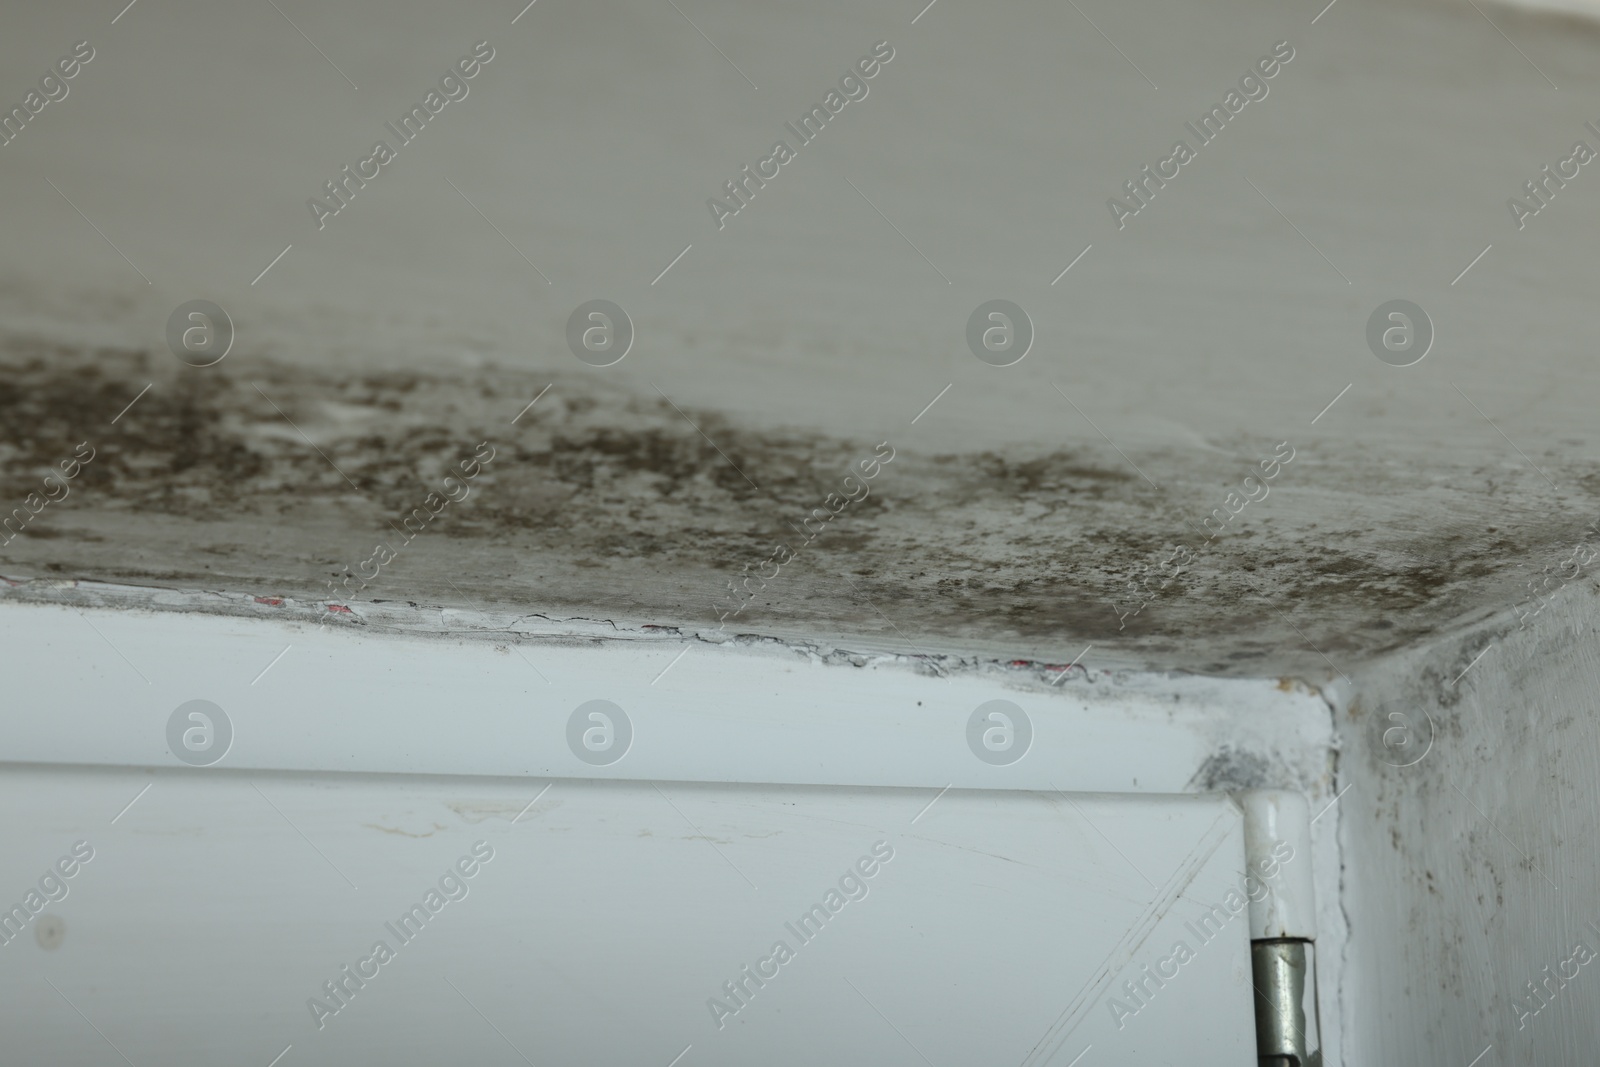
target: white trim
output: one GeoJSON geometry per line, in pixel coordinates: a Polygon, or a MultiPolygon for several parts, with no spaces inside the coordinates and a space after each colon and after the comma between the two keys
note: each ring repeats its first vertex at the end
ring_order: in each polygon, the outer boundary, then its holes
{"type": "Polygon", "coordinates": [[[221,706],[233,724],[234,740],[218,769],[827,785],[1171,793],[1194,791],[1201,768],[1225,746],[1279,780],[1254,784],[1318,789],[1327,746],[1327,710],[1315,693],[1273,682],[1092,671],[1051,687],[1047,673],[971,670],[945,677],[888,656],[845,667],[788,648],[667,639],[609,640],[551,632],[426,636],[213,615],[0,603],[0,636],[14,670],[4,760],[21,763],[181,767],[167,749],[166,723],[178,705],[199,698],[221,706]],[[589,766],[566,746],[566,722],[580,703],[608,699],[626,710],[635,731],[630,750],[613,766],[589,766]],[[985,764],[966,745],[967,720],[979,705],[996,698],[1015,702],[1031,719],[1035,735],[1026,756],[1008,767],[985,764]],[[294,647],[256,686],[251,681],[287,643],[294,647]],[[686,647],[693,652],[652,684],[686,647]]]}

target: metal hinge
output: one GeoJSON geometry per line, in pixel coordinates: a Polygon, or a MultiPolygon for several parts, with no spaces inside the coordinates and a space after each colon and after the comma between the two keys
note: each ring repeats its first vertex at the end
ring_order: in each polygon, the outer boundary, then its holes
{"type": "Polygon", "coordinates": [[[1250,894],[1249,913],[1258,1057],[1259,1067],[1322,1067],[1315,961],[1315,906],[1313,888],[1309,810],[1304,796],[1294,792],[1261,790],[1236,795],[1243,812],[1248,885],[1253,881],[1261,890],[1250,894]]]}

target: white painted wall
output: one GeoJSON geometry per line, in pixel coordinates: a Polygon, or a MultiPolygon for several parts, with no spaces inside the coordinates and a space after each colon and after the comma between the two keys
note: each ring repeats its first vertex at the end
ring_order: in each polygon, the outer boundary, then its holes
{"type": "Polygon", "coordinates": [[[1092,1045],[1084,1063],[1182,1063],[1193,1041],[1207,1050],[1197,1063],[1242,1067],[1254,1057],[1246,921],[1240,913],[1203,944],[1185,928],[1243,878],[1238,814],[1223,798],[1066,798],[1052,793],[952,791],[919,818],[933,792],[559,781],[530,806],[537,790],[511,779],[385,778],[101,769],[9,769],[2,778],[9,902],[80,839],[94,850],[49,910],[61,940],[46,950],[32,931],[0,948],[0,1010],[10,1062],[93,1066],[119,1060],[109,1043],[136,1064],[267,1063],[290,1045],[282,1066],[353,1063],[521,1063],[563,1062],[618,1062],[699,1064],[920,1063],[1066,1063],[1092,1045]],[[407,944],[387,928],[478,843],[493,855],[407,944]],[[306,1003],[346,965],[368,956],[380,939],[396,954],[324,1024],[306,1003]],[[1195,950],[1173,979],[1114,1026],[1113,985],[1159,963],[1180,939],[1195,950]],[[721,988],[783,940],[795,955],[720,1028],[707,1000],[736,1005],[721,988]],[[808,943],[787,929],[876,848],[893,858],[846,884],[849,899],[808,943]]]}
{"type": "MultiPolygon", "coordinates": [[[[189,612],[138,610],[0,604],[0,640],[32,673],[19,677],[18,706],[0,763],[0,852],[17,902],[76,841],[93,857],[42,889],[67,893],[0,950],[0,1023],[19,1062],[100,1064],[116,1050],[137,1064],[267,1063],[435,1062],[585,1061],[687,1063],[941,1062],[1250,1064],[1254,1049],[1242,812],[1221,792],[1252,773],[1327,795],[1328,708],[1318,693],[1275,683],[1097,672],[1055,685],[919,673],[888,659],[861,667],[809,662],[801,653],[696,646],[669,671],[672,644],[483,629],[467,618],[454,638],[361,633],[189,612]],[[785,936],[783,927],[881,840],[894,854],[853,901],[722,1029],[706,1001],[785,936]],[[635,732],[628,752],[607,767],[581,763],[565,731],[572,710],[599,695],[625,706],[635,732]],[[987,765],[968,747],[968,718],[988,700],[1009,700],[1035,726],[1030,748],[1012,765],[987,765]],[[481,839],[495,854],[410,946],[383,929],[481,839]],[[227,751],[207,766],[183,766],[168,723],[195,698],[212,701],[232,734],[227,751]],[[330,1020],[305,1002],[382,938],[397,952],[330,1020]]],[[[1311,852],[1287,860],[1315,869],[1326,915],[1338,915],[1331,819],[1311,852]]],[[[1323,929],[1325,985],[1337,990],[1340,929],[1323,929]]],[[[1323,1002],[1336,1064],[1338,1004],[1323,1002]]]]}
{"type": "Polygon", "coordinates": [[[1364,671],[1355,696],[1340,703],[1340,814],[1344,908],[1351,929],[1342,1001],[1348,1063],[1466,1064],[1485,1052],[1484,1064],[1582,1064],[1591,1062],[1600,1027],[1600,983],[1594,965],[1566,964],[1575,977],[1553,982],[1547,1008],[1529,1000],[1528,986],[1572,958],[1577,944],[1600,952],[1600,854],[1593,845],[1600,828],[1600,731],[1600,661],[1596,655],[1597,604],[1591,581],[1568,585],[1524,631],[1511,619],[1445,636],[1426,649],[1393,658],[1364,671]],[[1524,1016],[1518,1005],[1541,1009],[1524,1016]]]}

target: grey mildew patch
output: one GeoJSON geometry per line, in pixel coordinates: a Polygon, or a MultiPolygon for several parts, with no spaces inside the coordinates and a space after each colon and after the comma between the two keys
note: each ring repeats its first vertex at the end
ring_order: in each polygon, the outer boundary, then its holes
{"type": "Polygon", "coordinates": [[[1116,452],[1105,446],[921,452],[909,435],[870,485],[870,496],[846,507],[806,546],[801,523],[880,442],[746,422],[734,413],[684,407],[695,426],[656,393],[636,394],[574,370],[487,369],[432,375],[413,370],[348,374],[279,365],[247,353],[203,371],[178,366],[162,353],[74,348],[13,336],[1,348],[0,500],[18,508],[46,471],[86,439],[98,450],[65,499],[48,507],[0,551],[5,576],[79,579],[343,604],[410,604],[418,613],[448,607],[592,620],[724,639],[744,634],[866,653],[973,656],[1058,670],[1092,642],[1091,662],[1226,674],[1300,673],[1324,678],[1360,660],[1511,606],[1523,582],[1600,512],[1600,466],[1552,465],[1559,495],[1525,466],[1476,454],[1414,464],[1349,443],[1301,444],[1270,486],[1211,539],[1202,523],[1279,442],[1239,438],[1116,452]],[[328,583],[397,538],[396,526],[484,441],[495,451],[463,501],[449,505],[361,592],[330,592],[328,583]],[[795,553],[752,602],[718,627],[728,581],[756,573],[779,543],[795,553]],[[1163,590],[1158,565],[1183,546],[1195,557],[1163,590]],[[1147,572],[1153,593],[1139,613],[1128,582],[1147,572]],[[109,420],[151,381],[155,386],[113,426],[109,420]],[[547,384],[551,390],[513,426],[510,419],[547,384]],[[1158,472],[1158,490],[1135,471],[1158,472]]]}
{"type": "Polygon", "coordinates": [[[48,914],[39,916],[35,923],[36,941],[41,948],[47,951],[52,951],[60,947],[65,937],[66,929],[64,920],[58,916],[48,914]]]}
{"type": "Polygon", "coordinates": [[[1261,755],[1231,747],[1223,747],[1207,758],[1188,787],[1197,792],[1233,791],[1266,788],[1276,782],[1269,761],[1261,755]]]}

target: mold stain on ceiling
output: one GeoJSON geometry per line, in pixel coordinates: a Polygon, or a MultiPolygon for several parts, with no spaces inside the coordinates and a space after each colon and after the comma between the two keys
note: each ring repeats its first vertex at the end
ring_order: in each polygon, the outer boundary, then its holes
{"type": "Polygon", "coordinates": [[[1511,608],[1544,563],[1558,560],[1600,511],[1600,474],[1591,463],[1558,470],[1559,495],[1531,471],[1469,457],[1421,469],[1351,445],[1215,440],[1206,448],[921,451],[901,444],[870,480],[842,481],[884,443],[748,422],[557,372],[488,369],[446,377],[408,371],[346,376],[254,361],[244,372],[181,376],[144,351],[71,349],[13,337],[0,352],[10,389],[1,395],[0,495],[19,508],[48,469],[87,439],[97,452],[63,498],[6,545],[4,573],[343,601],[397,601],[609,619],[693,632],[749,633],[913,654],[977,653],[1066,664],[1085,644],[1129,664],[1221,674],[1329,672],[1451,626],[1511,608]],[[493,453],[461,499],[408,542],[395,535],[447,474],[486,441],[493,453]],[[396,558],[360,592],[328,583],[357,570],[379,541],[398,546],[396,558]],[[109,420],[152,380],[157,384],[114,426],[109,420]],[[513,424],[511,416],[546,385],[551,388],[513,424]],[[1265,463],[1292,452],[1268,479],[1265,463]]]}

